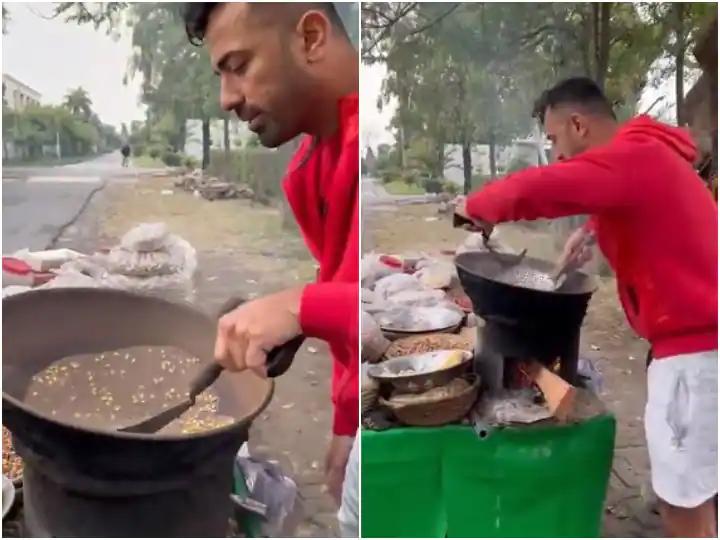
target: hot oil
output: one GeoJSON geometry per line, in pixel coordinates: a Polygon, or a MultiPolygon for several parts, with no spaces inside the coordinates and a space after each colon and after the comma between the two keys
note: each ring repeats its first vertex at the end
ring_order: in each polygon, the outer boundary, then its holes
{"type": "MultiPolygon", "coordinates": [[[[75,355],[58,360],[33,377],[24,399],[29,406],[51,418],[93,429],[114,430],[136,423],[177,404],[187,398],[188,383],[201,367],[201,360],[176,347],[139,346],[94,354],[75,355]]],[[[211,388],[199,395],[194,406],[160,432],[166,434],[192,433],[214,429],[233,422],[234,418],[218,415],[218,397],[211,388]]]]}
{"type": "Polygon", "coordinates": [[[549,273],[540,271],[521,264],[503,270],[494,277],[494,280],[514,286],[549,292],[555,290],[555,283],[549,273]]]}

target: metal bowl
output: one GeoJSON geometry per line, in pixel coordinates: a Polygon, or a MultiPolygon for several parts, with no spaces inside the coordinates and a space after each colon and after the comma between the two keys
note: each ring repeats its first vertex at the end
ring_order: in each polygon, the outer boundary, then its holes
{"type": "Polygon", "coordinates": [[[432,359],[436,358],[439,365],[443,354],[449,351],[433,351],[426,353],[397,357],[368,367],[368,375],[382,383],[386,383],[403,393],[420,393],[446,384],[465,373],[470,365],[473,355],[468,351],[462,351],[463,361],[449,368],[440,368],[432,369],[432,359]]]}

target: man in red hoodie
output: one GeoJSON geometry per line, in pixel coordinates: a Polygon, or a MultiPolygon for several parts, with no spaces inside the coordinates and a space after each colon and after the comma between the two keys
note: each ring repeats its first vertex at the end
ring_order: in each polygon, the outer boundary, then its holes
{"type": "Polygon", "coordinates": [[[339,503],[346,466],[358,425],[358,247],[358,57],[333,3],[188,3],[185,26],[192,41],[206,43],[213,67],[220,78],[222,107],[245,121],[265,147],[276,147],[302,134],[306,135],[289,166],[283,187],[307,244],[320,267],[317,283],[293,287],[244,304],[220,319],[215,352],[217,360],[230,370],[253,369],[264,375],[267,351],[300,334],[328,341],[333,357],[332,397],[334,405],[333,435],[326,461],[327,483],[331,493],[339,503]]]}
{"type": "Polygon", "coordinates": [[[661,501],[662,520],[669,536],[717,536],[714,498],[717,493],[717,347],[718,207],[692,167],[697,151],[687,132],[640,116],[620,126],[601,90],[588,78],[567,79],[543,94],[537,110],[558,161],[548,166],[528,168],[491,184],[468,197],[458,211],[475,222],[476,227],[490,233],[493,225],[501,222],[589,214],[589,222],[568,239],[561,261],[579,267],[590,258],[589,244],[596,241],[616,274],[618,293],[630,325],[652,346],[652,360],[648,369],[648,396],[645,414],[645,426],[654,489],[661,501]]]}

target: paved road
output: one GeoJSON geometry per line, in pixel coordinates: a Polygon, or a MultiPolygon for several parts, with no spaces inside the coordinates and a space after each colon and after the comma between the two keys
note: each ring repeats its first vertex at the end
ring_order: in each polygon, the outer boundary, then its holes
{"type": "Polygon", "coordinates": [[[3,167],[2,198],[2,253],[7,254],[26,247],[30,249],[46,249],[66,226],[73,222],[94,194],[103,187],[106,182],[119,181],[133,181],[138,171],[134,169],[121,167],[121,155],[117,152],[98,157],[85,162],[55,167],[3,167]]]}
{"type": "Polygon", "coordinates": [[[367,207],[374,206],[420,204],[437,201],[439,196],[435,194],[411,195],[393,195],[388,193],[383,186],[379,179],[373,177],[365,176],[361,178],[361,195],[363,204],[367,207]]]}

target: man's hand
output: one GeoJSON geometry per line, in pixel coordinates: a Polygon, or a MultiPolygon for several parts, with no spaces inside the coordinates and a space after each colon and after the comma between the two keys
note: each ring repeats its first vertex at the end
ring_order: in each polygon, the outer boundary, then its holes
{"type": "Polygon", "coordinates": [[[303,286],[282,291],[245,303],[219,319],[215,348],[215,359],[229,371],[238,371],[246,369],[252,369],[262,376],[266,376],[266,354],[275,347],[282,345],[301,333],[299,315],[303,286]]]}
{"type": "Polygon", "coordinates": [[[353,443],[355,437],[349,436],[333,435],[326,457],[325,463],[326,483],[328,491],[339,507],[342,499],[342,489],[346,468],[353,443]]]}
{"type": "Polygon", "coordinates": [[[594,235],[582,227],[573,232],[567,241],[564,247],[563,252],[557,264],[557,268],[566,268],[568,271],[577,270],[592,259],[593,253],[592,247],[595,242],[594,235]]]}
{"type": "Polygon", "coordinates": [[[467,211],[466,204],[467,198],[462,196],[455,199],[455,214],[469,221],[463,228],[473,232],[482,232],[487,239],[493,231],[494,225],[470,216],[467,211]]]}

